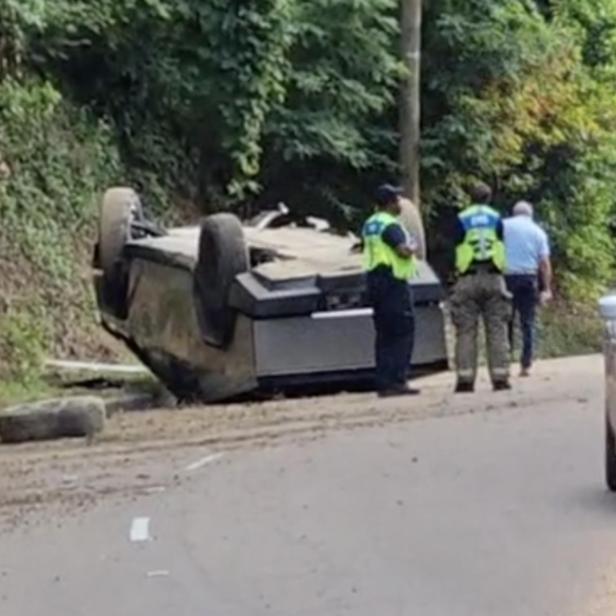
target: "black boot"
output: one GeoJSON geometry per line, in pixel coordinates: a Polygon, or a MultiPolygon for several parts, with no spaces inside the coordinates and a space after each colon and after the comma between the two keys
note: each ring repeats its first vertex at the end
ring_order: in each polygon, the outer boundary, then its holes
{"type": "Polygon", "coordinates": [[[406,386],[399,386],[394,388],[382,390],[378,391],[378,396],[382,398],[394,397],[403,396],[413,396],[418,395],[422,392],[418,389],[413,388],[406,386]]]}
{"type": "Polygon", "coordinates": [[[511,390],[512,388],[510,383],[507,379],[502,381],[497,381],[493,383],[493,388],[494,392],[511,390]]]}
{"type": "Polygon", "coordinates": [[[474,391],[474,383],[461,381],[458,381],[455,389],[455,393],[473,393],[474,391]]]}

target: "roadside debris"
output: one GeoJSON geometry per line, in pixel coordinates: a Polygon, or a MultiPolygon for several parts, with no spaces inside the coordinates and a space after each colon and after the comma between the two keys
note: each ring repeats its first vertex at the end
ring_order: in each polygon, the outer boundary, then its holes
{"type": "Polygon", "coordinates": [[[168,398],[162,401],[158,395],[147,392],[142,393],[125,393],[106,399],[107,416],[109,417],[119,412],[140,411],[150,410],[158,406],[162,405],[167,407],[171,407],[175,406],[175,400],[168,398]]]}
{"type": "Polygon", "coordinates": [[[127,364],[126,365],[79,361],[47,360],[45,364],[46,380],[54,386],[66,390],[72,395],[88,395],[94,392],[105,401],[107,417],[119,412],[144,411],[163,406],[167,408],[175,406],[177,401],[151,374],[148,369],[141,365],[127,364]]]}
{"type": "Polygon", "coordinates": [[[57,360],[47,360],[44,365],[47,370],[51,372],[57,372],[72,373],[73,375],[86,374],[90,375],[95,374],[99,377],[113,375],[116,377],[129,376],[144,376],[149,374],[148,369],[141,365],[132,364],[124,365],[95,362],[57,360]]]}
{"type": "Polygon", "coordinates": [[[89,396],[48,400],[35,403],[24,404],[8,408],[0,412],[0,440],[4,443],[13,443],[69,437],[92,437],[104,429],[106,414],[105,402],[100,398],[89,396]]]}

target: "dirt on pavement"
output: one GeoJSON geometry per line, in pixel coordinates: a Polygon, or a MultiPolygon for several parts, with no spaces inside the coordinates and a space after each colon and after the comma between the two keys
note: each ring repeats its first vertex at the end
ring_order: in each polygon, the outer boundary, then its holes
{"type": "Polygon", "coordinates": [[[71,440],[0,447],[0,532],[25,524],[36,524],[37,517],[47,517],[52,511],[63,515],[76,514],[105,498],[130,498],[167,489],[190,479],[185,466],[201,456],[245,448],[267,447],[285,443],[299,443],[321,438],[334,431],[350,431],[403,422],[470,413],[493,413],[557,402],[589,405],[593,412],[602,412],[603,359],[599,356],[588,356],[538,363],[531,379],[515,379],[512,392],[493,393],[484,379],[479,383],[477,393],[456,396],[452,394],[453,378],[451,374],[442,374],[417,381],[423,393],[417,398],[378,399],[372,394],[346,394],[298,399],[286,399],[257,403],[222,405],[118,414],[110,419],[104,436],[91,440],[71,440]]]}

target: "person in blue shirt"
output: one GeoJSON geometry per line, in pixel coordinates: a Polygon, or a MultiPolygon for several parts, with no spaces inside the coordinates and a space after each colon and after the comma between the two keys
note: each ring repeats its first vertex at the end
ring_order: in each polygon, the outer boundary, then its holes
{"type": "Polygon", "coordinates": [[[513,316],[509,329],[510,343],[513,350],[513,335],[516,316],[519,315],[522,333],[521,376],[529,376],[533,361],[536,308],[538,303],[544,305],[551,300],[552,270],[550,256],[550,248],[547,234],[533,220],[533,206],[525,201],[520,201],[513,207],[513,216],[504,221],[504,237],[506,253],[506,280],[508,289],[513,297],[513,316]]]}

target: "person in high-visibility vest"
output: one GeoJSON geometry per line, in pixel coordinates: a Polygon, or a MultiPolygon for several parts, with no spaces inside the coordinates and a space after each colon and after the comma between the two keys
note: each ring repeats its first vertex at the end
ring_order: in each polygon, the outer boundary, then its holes
{"type": "Polygon", "coordinates": [[[376,192],[376,211],[365,223],[363,229],[363,249],[369,302],[373,309],[373,319],[376,333],[375,348],[376,384],[378,395],[382,397],[419,394],[419,390],[409,387],[407,382],[414,342],[415,324],[412,295],[409,281],[417,272],[415,253],[418,245],[399,220],[401,189],[390,185],[382,185],[376,192]]]}
{"type": "Polygon", "coordinates": [[[452,318],[457,332],[456,347],[457,393],[473,392],[477,373],[478,350],[477,345],[479,318],[483,320],[486,336],[489,371],[494,390],[510,389],[507,329],[511,313],[511,298],[506,289],[504,274],[506,262],[503,235],[503,224],[500,214],[489,205],[492,195],[491,189],[483,183],[476,186],[470,193],[474,204],[461,212],[457,219],[456,256],[457,279],[451,299],[452,318]]]}

